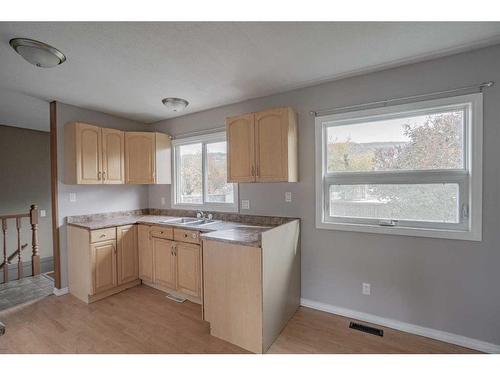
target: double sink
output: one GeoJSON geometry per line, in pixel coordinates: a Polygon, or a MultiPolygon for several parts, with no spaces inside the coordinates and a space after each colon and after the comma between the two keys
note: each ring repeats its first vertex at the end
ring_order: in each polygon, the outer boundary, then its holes
{"type": "Polygon", "coordinates": [[[184,217],[180,218],[174,218],[160,221],[159,223],[166,224],[179,224],[191,226],[196,227],[200,227],[211,224],[218,223],[219,221],[220,220],[215,220],[203,218],[197,218],[184,217]]]}

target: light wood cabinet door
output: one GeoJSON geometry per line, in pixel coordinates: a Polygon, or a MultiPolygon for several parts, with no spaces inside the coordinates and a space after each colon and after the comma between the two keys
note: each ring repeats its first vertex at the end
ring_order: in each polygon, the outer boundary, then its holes
{"type": "Polygon", "coordinates": [[[133,281],[138,279],[138,270],[139,266],[138,257],[138,248],[137,225],[129,225],[117,227],[117,269],[118,285],[133,281]]]}
{"type": "Polygon", "coordinates": [[[255,149],[254,126],[254,114],[246,114],[241,116],[226,118],[227,147],[227,175],[228,182],[251,182],[255,181],[255,149]]]}
{"type": "Polygon", "coordinates": [[[152,237],[151,241],[153,254],[153,271],[154,283],[160,286],[176,290],[176,262],[173,250],[173,241],[155,237],[152,237]]]}
{"type": "Polygon", "coordinates": [[[97,294],[113,288],[117,286],[116,247],[116,240],[110,240],[108,241],[104,241],[91,244],[92,264],[92,294],[97,294]]]}
{"type": "Polygon", "coordinates": [[[155,133],[141,132],[125,132],[125,168],[126,182],[130,184],[155,184],[155,133]]]}
{"type": "Polygon", "coordinates": [[[186,243],[176,242],[175,247],[175,253],[177,261],[177,291],[196,297],[201,297],[201,274],[200,251],[200,245],[186,243]]]}
{"type": "Polygon", "coordinates": [[[153,259],[152,248],[150,240],[150,227],[146,225],[138,224],[138,240],[139,262],[139,278],[146,282],[153,283],[153,259]]]}
{"type": "Polygon", "coordinates": [[[82,123],[76,123],[75,128],[76,158],[76,180],[77,184],[98,184],[102,183],[101,176],[102,167],[101,150],[102,145],[101,141],[101,128],[95,126],[82,123]]]}
{"type": "Polygon", "coordinates": [[[271,110],[255,113],[256,164],[256,180],[260,182],[288,181],[288,113],[287,108],[277,108],[271,110]]]}
{"type": "Polygon", "coordinates": [[[125,151],[124,132],[114,129],[102,128],[102,180],[104,184],[125,184],[125,151]]]}

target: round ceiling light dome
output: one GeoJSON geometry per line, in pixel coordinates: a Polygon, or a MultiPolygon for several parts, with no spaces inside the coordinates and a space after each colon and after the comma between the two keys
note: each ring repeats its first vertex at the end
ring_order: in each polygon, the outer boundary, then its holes
{"type": "Polygon", "coordinates": [[[190,103],[186,100],[180,98],[170,97],[162,99],[162,102],[165,106],[170,112],[179,112],[183,111],[188,105],[190,103]]]}
{"type": "Polygon", "coordinates": [[[64,54],[56,48],[42,42],[30,39],[22,38],[14,38],[9,41],[9,43],[13,49],[27,61],[32,64],[38,67],[49,68],[59,65],[66,61],[66,58],[64,54]]]}

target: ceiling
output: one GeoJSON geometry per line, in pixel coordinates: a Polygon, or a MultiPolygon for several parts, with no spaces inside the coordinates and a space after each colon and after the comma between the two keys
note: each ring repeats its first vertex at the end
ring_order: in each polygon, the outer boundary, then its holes
{"type": "Polygon", "coordinates": [[[153,23],[74,23],[0,22],[0,90],[31,96],[47,101],[54,100],[112,114],[146,123],[150,123],[172,117],[161,104],[161,98],[172,96],[184,98],[190,102],[187,113],[198,111],[261,96],[268,95],[338,78],[458,52],[500,42],[500,23],[450,22],[426,23],[342,23],[338,22],[324,23],[265,23],[175,22],[153,23]],[[15,37],[33,38],[55,46],[67,55],[67,63],[52,69],[39,69],[27,63],[10,48],[8,41],[15,37]]]}

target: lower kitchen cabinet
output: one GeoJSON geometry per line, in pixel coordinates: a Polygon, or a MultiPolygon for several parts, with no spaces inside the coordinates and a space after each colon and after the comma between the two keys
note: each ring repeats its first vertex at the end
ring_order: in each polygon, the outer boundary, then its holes
{"type": "Polygon", "coordinates": [[[150,245],[150,226],[146,225],[138,224],[138,241],[139,263],[139,278],[145,282],[149,283],[153,283],[153,255],[152,248],[150,245]]]}
{"type": "Polygon", "coordinates": [[[177,260],[178,275],[177,280],[177,290],[182,293],[195,297],[200,297],[201,293],[201,269],[200,254],[200,245],[178,242],[175,246],[175,252],[177,260]]]}
{"type": "Polygon", "coordinates": [[[139,266],[138,261],[137,225],[128,225],[126,226],[117,227],[117,279],[119,285],[138,279],[138,270],[139,266]]]}
{"type": "Polygon", "coordinates": [[[163,238],[152,237],[151,242],[153,253],[153,263],[154,277],[153,281],[155,285],[176,290],[176,259],[174,253],[174,242],[163,238]]]}
{"type": "Polygon", "coordinates": [[[95,230],[90,230],[76,226],[68,225],[68,262],[69,292],[84,302],[89,303],[103,298],[139,284],[138,267],[137,225],[131,225],[95,230]]]}
{"type": "Polygon", "coordinates": [[[199,232],[185,229],[150,225],[139,224],[139,277],[145,284],[179,297],[188,299],[196,303],[201,303],[201,250],[199,232]]]}
{"type": "Polygon", "coordinates": [[[91,244],[92,282],[92,295],[104,292],[117,286],[117,267],[116,244],[116,240],[109,240],[91,244]]]}

